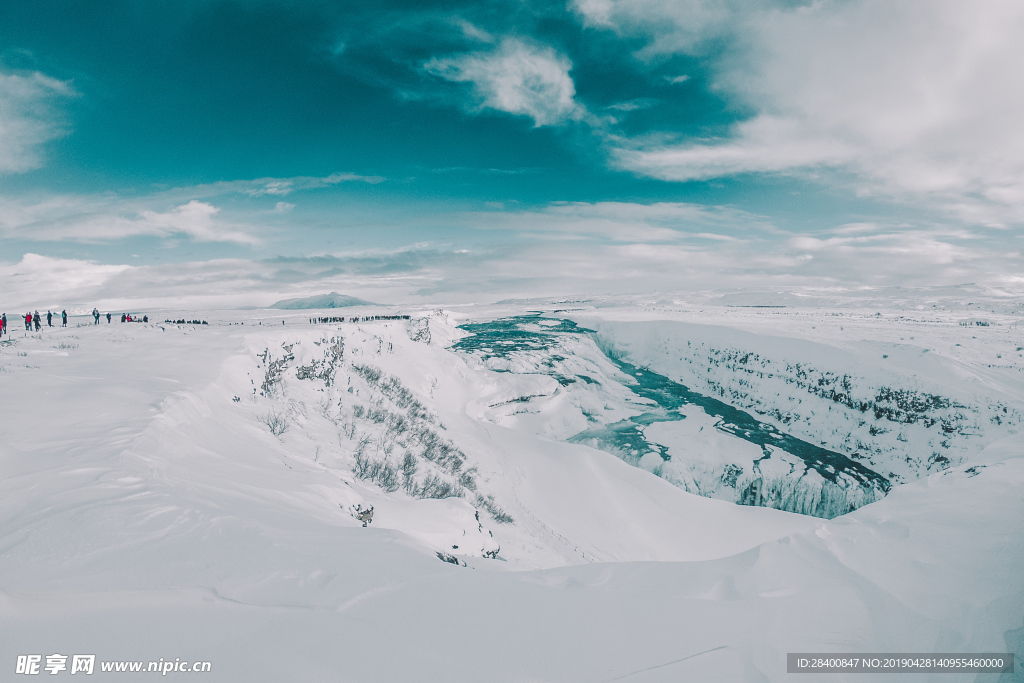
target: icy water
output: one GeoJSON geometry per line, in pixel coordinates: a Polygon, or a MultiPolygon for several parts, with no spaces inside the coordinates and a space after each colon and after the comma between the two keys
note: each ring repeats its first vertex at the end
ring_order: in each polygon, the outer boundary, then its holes
{"type": "MultiPolygon", "coordinates": [[[[845,473],[862,484],[873,484],[887,491],[890,483],[881,475],[842,454],[824,448],[782,432],[772,425],[762,422],[745,412],[712,397],[698,393],[664,376],[608,356],[624,372],[634,377],[638,383],[626,385],[637,395],[653,400],[669,415],[681,416],[674,410],[684,405],[697,405],[709,415],[719,419],[715,426],[719,430],[759,446],[764,450],[769,446],[778,448],[800,458],[810,468],[816,470],[825,480],[835,482],[841,473],[845,473]]],[[[644,425],[663,420],[650,412],[631,418],[637,424],[644,425]]],[[[573,438],[583,441],[588,437],[586,432],[573,438]]]]}
{"type": "MultiPolygon", "coordinates": [[[[647,441],[641,428],[652,423],[685,419],[677,409],[685,405],[696,405],[718,420],[716,429],[761,447],[767,457],[770,447],[780,449],[797,457],[827,481],[836,483],[844,474],[863,486],[887,492],[891,485],[886,478],[846,456],[787,434],[747,413],[713,397],[696,392],[653,371],[633,365],[605,352],[609,361],[635,381],[624,384],[636,395],[655,402],[658,407],[626,420],[585,431],[571,438],[573,442],[598,443],[602,449],[622,454],[633,460],[646,453],[657,451],[666,462],[670,457],[665,446],[647,441]]],[[[577,381],[594,382],[590,377],[579,375],[571,377],[559,373],[554,364],[565,357],[558,354],[561,338],[566,335],[594,335],[594,331],[580,327],[570,320],[544,318],[533,314],[464,325],[460,328],[472,334],[453,345],[454,350],[476,354],[483,358],[506,358],[515,352],[549,351],[541,365],[564,386],[577,381]]]]}

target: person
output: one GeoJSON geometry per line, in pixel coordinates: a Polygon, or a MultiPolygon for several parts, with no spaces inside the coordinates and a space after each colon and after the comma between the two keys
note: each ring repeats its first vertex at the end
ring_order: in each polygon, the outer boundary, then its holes
{"type": "Polygon", "coordinates": [[[111,317],[112,317],[110,312],[109,311],[106,315],[106,318],[109,325],[111,322],[111,317]]]}
{"type": "Polygon", "coordinates": [[[47,315],[47,325],[48,327],[52,327],[52,312],[48,310],[47,315]]]}
{"type": "Polygon", "coordinates": [[[62,327],[66,327],[67,325],[67,315],[66,310],[62,310],[62,327]]]}
{"type": "Polygon", "coordinates": [[[121,320],[120,318],[121,323],[127,322],[126,321],[126,314],[122,313],[121,320]]]}
{"type": "Polygon", "coordinates": [[[144,323],[148,323],[148,315],[144,315],[143,320],[144,323]]]}
{"type": "Polygon", "coordinates": [[[92,314],[94,318],[94,325],[98,325],[100,315],[98,310],[94,307],[92,314]]]}
{"type": "Polygon", "coordinates": [[[6,313],[3,313],[2,318],[0,318],[0,338],[6,330],[7,324],[6,313]]]}
{"type": "Polygon", "coordinates": [[[27,331],[31,331],[32,319],[32,315],[30,311],[25,316],[25,327],[27,331]]]}
{"type": "Polygon", "coordinates": [[[35,330],[38,332],[41,328],[41,318],[37,309],[34,314],[34,318],[33,318],[35,326],[35,330]]]}

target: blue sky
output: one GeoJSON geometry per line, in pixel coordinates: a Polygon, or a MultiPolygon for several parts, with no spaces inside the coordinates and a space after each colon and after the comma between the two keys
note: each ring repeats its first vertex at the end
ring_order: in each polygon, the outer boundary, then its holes
{"type": "Polygon", "coordinates": [[[18,303],[55,306],[60,302],[262,304],[287,296],[335,290],[384,301],[453,300],[746,288],[831,289],[977,282],[1007,291],[1020,291],[1024,180],[1023,9],[1015,2],[837,0],[814,2],[599,0],[552,2],[57,2],[17,0],[0,6],[0,286],[18,303]]]}

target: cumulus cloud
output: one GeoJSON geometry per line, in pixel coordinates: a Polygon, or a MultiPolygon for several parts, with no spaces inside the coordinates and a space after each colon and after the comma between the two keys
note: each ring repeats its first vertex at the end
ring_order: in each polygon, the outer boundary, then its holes
{"type": "Polygon", "coordinates": [[[135,236],[148,236],[162,238],[187,237],[200,242],[226,242],[249,245],[259,244],[260,240],[252,234],[252,227],[217,218],[219,208],[207,202],[192,200],[162,211],[144,207],[146,200],[123,201],[111,196],[88,197],[58,196],[39,201],[9,200],[0,205],[0,236],[9,239],[27,239],[39,241],[107,242],[135,236]]]}
{"type": "Polygon", "coordinates": [[[554,125],[582,117],[583,109],[575,100],[575,86],[569,74],[573,64],[549,47],[530,44],[514,38],[506,38],[493,50],[463,54],[451,57],[430,59],[422,68],[429,73],[454,82],[464,82],[472,84],[472,100],[468,107],[472,112],[487,108],[532,118],[536,126],[554,125]]]}
{"type": "Polygon", "coordinates": [[[41,148],[44,143],[68,133],[54,107],[55,101],[76,95],[71,83],[57,80],[38,72],[24,74],[14,73],[0,69],[0,174],[24,172],[42,166],[41,148]]]}
{"type": "Polygon", "coordinates": [[[195,200],[194,200],[165,212],[143,211],[138,219],[123,224],[129,230],[136,228],[139,234],[149,234],[161,237],[167,237],[177,235],[186,235],[198,241],[219,242],[235,242],[245,244],[254,244],[259,241],[249,234],[232,226],[219,223],[214,219],[221,209],[208,203],[195,200]]]}
{"type": "Polygon", "coordinates": [[[671,143],[637,141],[620,145],[613,157],[621,168],[669,180],[695,180],[748,172],[802,174],[838,181],[839,174],[820,175],[826,169],[854,178],[858,192],[935,205],[965,221],[996,226],[1024,222],[1024,90],[1016,86],[1024,75],[1024,5],[1006,0],[981,0],[969,4],[950,0],[916,0],[894,3],[878,0],[827,0],[801,5],[656,1],[652,0],[579,0],[575,6],[586,23],[649,39],[639,58],[656,59],[679,52],[698,55],[710,60],[713,87],[755,115],[735,125],[727,137],[671,143]],[[705,46],[722,40],[729,48],[714,54],[705,46]]]}

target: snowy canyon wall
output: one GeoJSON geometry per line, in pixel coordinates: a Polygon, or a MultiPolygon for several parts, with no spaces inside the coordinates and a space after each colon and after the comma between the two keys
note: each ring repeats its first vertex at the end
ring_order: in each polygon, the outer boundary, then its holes
{"type": "Polygon", "coordinates": [[[968,371],[925,349],[897,344],[868,344],[845,349],[822,342],[751,333],[727,327],[675,321],[609,321],[580,318],[579,322],[596,331],[595,339],[607,354],[666,375],[685,385],[752,412],[785,431],[851,457],[899,484],[927,473],[968,463],[985,445],[1017,433],[1021,424],[1021,409],[1015,399],[971,380],[968,371]]]}

